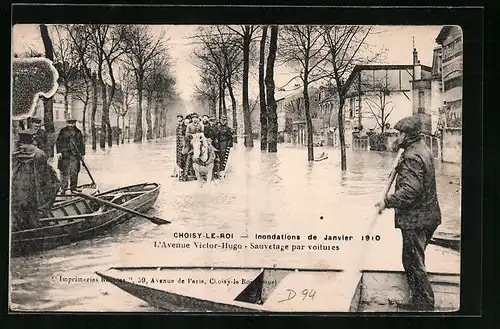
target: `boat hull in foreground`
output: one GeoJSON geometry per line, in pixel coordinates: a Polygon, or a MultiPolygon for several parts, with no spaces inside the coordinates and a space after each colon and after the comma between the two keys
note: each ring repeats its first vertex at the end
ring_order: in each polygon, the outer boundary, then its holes
{"type": "MultiPolygon", "coordinates": [[[[250,268],[170,267],[116,267],[97,274],[103,279],[136,297],[159,309],[175,312],[371,312],[399,312],[398,304],[406,301],[408,297],[408,290],[404,273],[399,271],[365,271],[352,274],[339,270],[309,269],[250,268]]],[[[436,300],[436,312],[458,311],[460,291],[458,274],[440,273],[429,273],[436,300]]]]}

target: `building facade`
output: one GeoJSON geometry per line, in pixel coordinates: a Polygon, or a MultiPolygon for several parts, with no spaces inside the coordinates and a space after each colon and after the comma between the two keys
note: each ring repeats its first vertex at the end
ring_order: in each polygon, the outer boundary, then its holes
{"type": "Polygon", "coordinates": [[[442,105],[439,110],[440,122],[440,129],[442,133],[442,162],[461,163],[462,149],[462,92],[463,70],[463,50],[462,31],[460,27],[456,26],[444,26],[437,37],[436,42],[442,46],[442,105]]]}
{"type": "Polygon", "coordinates": [[[338,146],[339,141],[338,136],[338,119],[339,101],[338,94],[335,88],[331,86],[324,86],[320,87],[318,108],[318,117],[321,118],[321,124],[320,133],[325,146],[338,146]]]}
{"type": "Polygon", "coordinates": [[[442,154],[442,146],[441,133],[439,129],[439,111],[442,104],[442,80],[441,51],[441,47],[435,47],[433,51],[433,58],[431,76],[422,76],[420,62],[415,48],[413,53],[414,73],[414,78],[412,82],[413,104],[412,109],[414,115],[418,115],[421,119],[423,123],[423,128],[422,135],[427,145],[435,158],[441,160],[442,154]]]}
{"type": "MultiPolygon", "coordinates": [[[[414,74],[414,65],[357,65],[346,82],[346,100],[343,108],[345,124],[346,144],[351,146],[353,133],[357,135],[369,133],[382,133],[391,131],[397,121],[407,116],[411,116],[413,112],[413,99],[412,83],[414,74]]],[[[428,79],[431,75],[431,67],[420,65],[418,72],[421,79],[428,79]]]]}

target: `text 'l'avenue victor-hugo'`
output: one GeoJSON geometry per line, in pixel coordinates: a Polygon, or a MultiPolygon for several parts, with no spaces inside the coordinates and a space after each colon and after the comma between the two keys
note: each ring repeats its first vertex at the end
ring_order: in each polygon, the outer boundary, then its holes
{"type": "Polygon", "coordinates": [[[173,232],[173,239],[153,241],[153,248],[192,249],[223,250],[242,250],[246,249],[250,250],[263,251],[335,251],[340,250],[341,245],[355,241],[380,241],[380,235],[364,235],[357,237],[351,234],[322,234],[318,235],[314,234],[305,235],[295,234],[262,234],[256,233],[251,236],[244,234],[239,234],[224,232],[173,232]]]}

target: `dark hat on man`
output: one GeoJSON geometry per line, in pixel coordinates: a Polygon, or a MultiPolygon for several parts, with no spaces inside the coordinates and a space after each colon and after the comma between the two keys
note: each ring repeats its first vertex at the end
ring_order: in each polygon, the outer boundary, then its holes
{"type": "Polygon", "coordinates": [[[42,121],[42,119],[40,118],[35,117],[31,117],[30,120],[31,122],[36,123],[41,123],[42,121]]]}
{"type": "Polygon", "coordinates": [[[72,118],[70,118],[66,120],[68,123],[76,123],[77,120],[72,118]]]}
{"type": "Polygon", "coordinates": [[[191,116],[191,118],[196,118],[194,117],[198,118],[200,116],[196,113],[192,113],[191,116]]]}
{"type": "Polygon", "coordinates": [[[183,118],[183,115],[179,114],[175,117],[179,118],[183,118]]]}
{"type": "Polygon", "coordinates": [[[19,142],[24,143],[32,143],[33,141],[34,136],[36,133],[37,132],[33,129],[25,129],[27,130],[23,130],[18,133],[19,137],[19,142]]]}
{"type": "Polygon", "coordinates": [[[410,116],[402,119],[398,121],[394,127],[394,129],[407,134],[413,135],[417,135],[421,132],[422,128],[422,123],[420,119],[416,116],[410,116]]]}

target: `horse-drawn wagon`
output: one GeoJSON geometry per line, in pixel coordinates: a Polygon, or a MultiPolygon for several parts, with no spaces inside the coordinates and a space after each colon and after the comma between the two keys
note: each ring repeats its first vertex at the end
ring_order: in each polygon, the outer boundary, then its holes
{"type": "Polygon", "coordinates": [[[182,136],[177,136],[176,144],[176,164],[179,169],[178,179],[182,181],[199,180],[205,176],[208,182],[215,178],[219,178],[221,172],[225,171],[230,151],[230,146],[226,144],[222,152],[213,145],[212,140],[208,138],[202,133],[197,133],[185,138],[182,136]]]}

